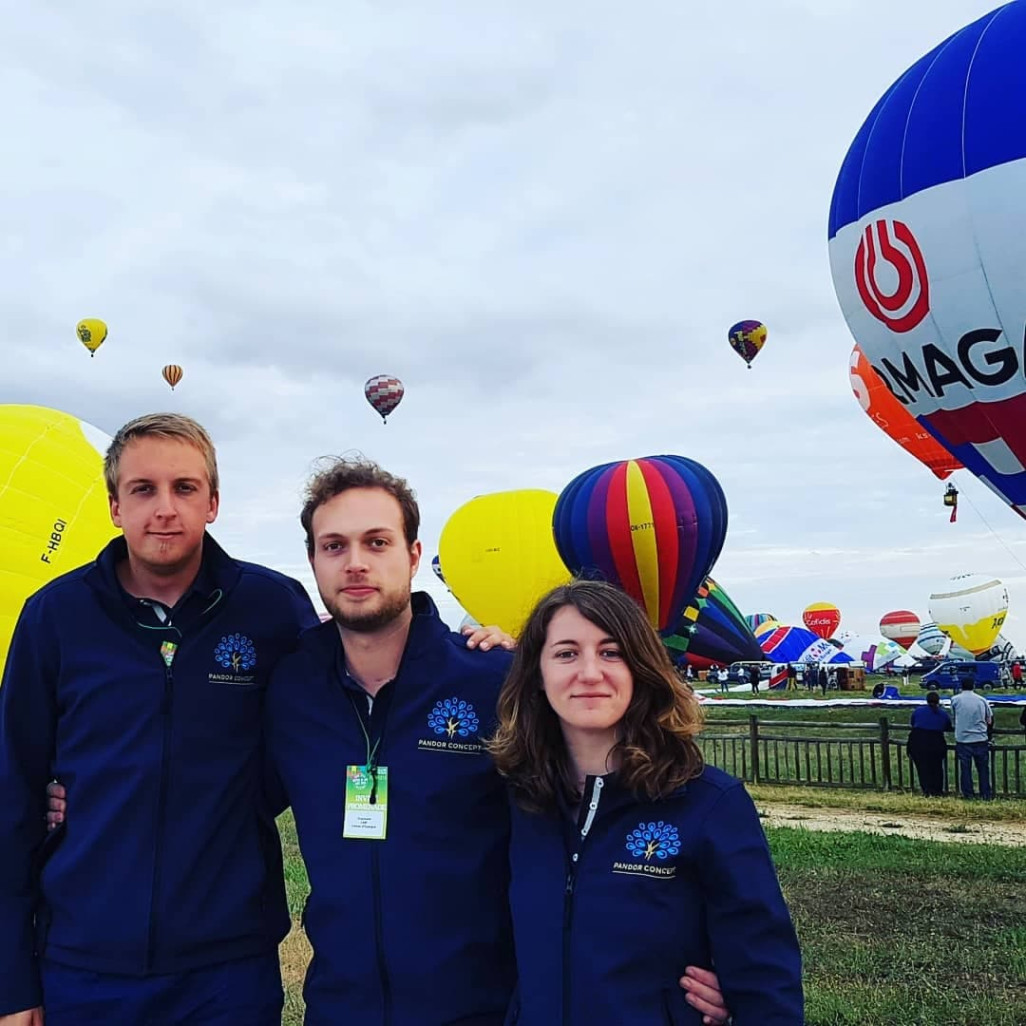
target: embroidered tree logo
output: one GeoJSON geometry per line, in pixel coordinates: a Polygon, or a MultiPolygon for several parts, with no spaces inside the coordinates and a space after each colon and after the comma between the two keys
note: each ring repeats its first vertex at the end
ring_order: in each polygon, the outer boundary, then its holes
{"type": "Polygon", "coordinates": [[[672,825],[660,821],[655,823],[642,823],[627,836],[627,850],[636,857],[644,857],[647,862],[654,856],[662,860],[679,853],[681,845],[677,829],[672,825]]]}
{"type": "Polygon", "coordinates": [[[479,720],[472,704],[454,697],[436,703],[428,718],[428,724],[436,735],[446,734],[450,739],[457,735],[467,737],[478,730],[479,720]]]}
{"type": "Polygon", "coordinates": [[[224,636],[215,648],[215,660],[226,669],[230,669],[235,672],[252,669],[256,663],[256,654],[254,645],[248,637],[239,633],[224,636]]]}

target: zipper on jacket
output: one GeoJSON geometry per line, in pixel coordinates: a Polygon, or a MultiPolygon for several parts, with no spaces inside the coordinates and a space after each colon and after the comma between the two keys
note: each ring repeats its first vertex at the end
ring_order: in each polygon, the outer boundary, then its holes
{"type": "Polygon", "coordinates": [[[147,972],[151,971],[154,961],[157,935],[156,910],[161,877],[161,857],[163,848],[165,819],[165,809],[169,784],[169,755],[171,736],[171,716],[173,697],[173,678],[171,662],[162,657],[165,668],[164,689],[161,703],[162,729],[162,745],[160,783],[159,783],[153,876],[152,882],[146,963],[145,968],[147,972]]]}
{"type": "Polygon", "coordinates": [[[595,819],[604,782],[600,776],[594,779],[584,822],[577,834],[570,856],[564,895],[563,947],[563,1026],[570,1026],[572,1019],[571,988],[571,935],[576,878],[584,843],[595,819]]]}
{"type": "Polygon", "coordinates": [[[371,853],[372,861],[372,879],[375,926],[376,952],[379,975],[382,989],[383,1011],[383,1026],[391,1026],[392,1018],[392,1003],[389,978],[384,949],[382,925],[382,908],[378,849],[376,844],[371,853]]]}

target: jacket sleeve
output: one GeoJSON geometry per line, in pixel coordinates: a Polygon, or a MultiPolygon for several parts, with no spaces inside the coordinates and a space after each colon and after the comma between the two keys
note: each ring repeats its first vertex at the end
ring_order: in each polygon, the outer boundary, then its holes
{"type": "Polygon", "coordinates": [[[725,791],[707,816],[703,832],[703,886],[711,951],[725,1001],[737,1026],[800,1026],[804,1022],[801,956],[797,936],[780,889],[772,859],[755,806],[744,787],[738,784],[725,791]]]}
{"type": "Polygon", "coordinates": [[[289,578],[290,596],[294,614],[300,632],[320,623],[320,619],[306,590],[297,580],[289,578]]]}
{"type": "Polygon", "coordinates": [[[45,839],[46,786],[52,766],[56,723],[56,678],[55,637],[45,632],[40,601],[30,600],[21,615],[12,640],[0,689],[0,1016],[40,1006],[41,990],[35,948],[34,917],[38,900],[37,855],[45,839]]]}

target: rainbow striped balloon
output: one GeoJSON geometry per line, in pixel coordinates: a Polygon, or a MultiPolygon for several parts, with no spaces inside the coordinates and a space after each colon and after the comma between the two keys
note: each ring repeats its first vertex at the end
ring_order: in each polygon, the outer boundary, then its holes
{"type": "Polygon", "coordinates": [[[619,586],[643,606],[654,628],[670,634],[716,561],[722,548],[727,526],[727,506],[720,484],[703,465],[681,456],[663,455],[601,465],[579,475],[560,493],[553,515],[553,531],[559,555],[574,574],[602,578],[619,586]]]}

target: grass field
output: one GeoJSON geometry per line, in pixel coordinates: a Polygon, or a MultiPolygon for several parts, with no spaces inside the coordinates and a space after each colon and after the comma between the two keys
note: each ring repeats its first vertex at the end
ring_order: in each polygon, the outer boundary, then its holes
{"type": "MultiPolygon", "coordinates": [[[[767,833],[804,952],[808,1026],[1020,1026],[1026,1022],[1026,899],[1026,850],[983,845],[955,845],[852,833],[818,834],[794,828],[770,828],[767,833]]],[[[310,949],[296,928],[281,948],[287,992],[284,1026],[299,1026],[302,1020],[301,983],[310,949]]],[[[308,888],[289,813],[280,820],[286,863],[287,886],[294,923],[298,921],[308,888]]]]}

